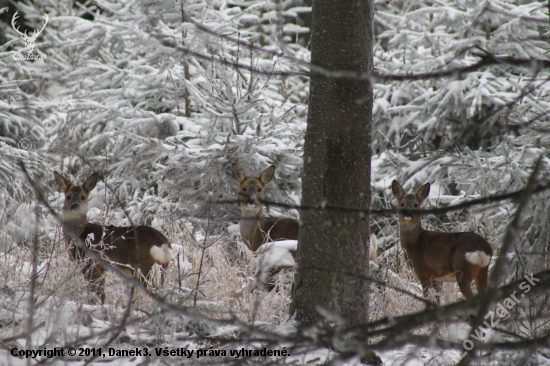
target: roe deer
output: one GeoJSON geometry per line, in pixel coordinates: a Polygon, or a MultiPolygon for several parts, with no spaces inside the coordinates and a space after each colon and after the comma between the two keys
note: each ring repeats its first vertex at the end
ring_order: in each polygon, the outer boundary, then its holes
{"type": "MultiPolygon", "coordinates": [[[[265,188],[274,176],[275,166],[272,165],[263,171],[258,178],[247,176],[243,169],[233,162],[231,169],[233,177],[237,181],[239,188],[239,199],[241,211],[240,230],[241,237],[250,250],[256,252],[260,246],[270,240],[275,241],[285,239],[298,239],[299,227],[298,221],[290,218],[265,218],[263,215],[263,204],[260,200],[264,200],[265,188]]],[[[369,258],[372,262],[377,263],[377,245],[376,236],[372,233],[371,237],[369,258]]],[[[269,269],[269,280],[266,288],[270,291],[273,287],[273,278],[280,270],[289,268],[278,267],[269,269]]],[[[263,276],[260,270],[258,275],[263,276]]],[[[290,253],[295,256],[294,252],[290,253]]]]}
{"type": "MultiPolygon", "coordinates": [[[[154,228],[146,226],[125,227],[103,226],[87,222],[86,215],[88,208],[88,196],[97,183],[97,174],[93,174],[81,185],[75,185],[68,179],[54,171],[54,177],[57,184],[65,195],[63,210],[64,232],[66,241],[70,244],[70,255],[72,260],[84,260],[85,250],[71,240],[70,236],[77,236],[84,244],[88,240],[95,252],[111,261],[124,273],[129,276],[134,275],[134,269],[138,268],[145,277],[149,275],[154,263],[161,265],[163,269],[167,268],[172,256],[171,246],[167,238],[154,228]]],[[[105,280],[103,275],[105,270],[100,264],[89,261],[83,269],[83,273],[100,299],[102,304],[105,302],[104,284],[105,280]]]]}
{"type": "MultiPolygon", "coordinates": [[[[415,210],[419,208],[430,192],[430,184],[426,183],[414,194],[405,192],[401,185],[395,179],[392,183],[392,191],[401,210],[399,214],[400,240],[408,261],[412,263],[413,270],[420,281],[423,288],[423,294],[425,298],[429,288],[434,287],[438,294],[441,289],[441,282],[457,282],[460,290],[466,299],[473,297],[471,286],[472,280],[475,280],[478,293],[483,293],[486,289],[488,268],[492,255],[492,249],[489,243],[479,235],[472,232],[448,233],[427,231],[422,228],[420,214],[405,211],[409,209],[415,210]]],[[[439,294],[436,299],[439,305],[439,294]]],[[[432,304],[426,307],[431,308],[432,304]]]]}
{"type": "Polygon", "coordinates": [[[270,239],[274,241],[282,239],[298,239],[299,225],[297,220],[286,218],[267,218],[263,216],[263,203],[265,188],[274,176],[275,166],[272,165],[262,172],[259,177],[249,177],[236,163],[232,163],[232,175],[237,182],[239,187],[239,197],[241,212],[240,233],[246,245],[254,252],[263,244],[270,239]]]}
{"type": "MultiPolygon", "coordinates": [[[[262,172],[259,177],[249,177],[236,163],[232,163],[232,175],[237,182],[239,187],[239,199],[241,211],[240,228],[240,233],[245,243],[253,252],[257,252],[259,248],[270,240],[275,241],[285,239],[298,239],[299,225],[298,221],[290,218],[267,218],[263,216],[263,203],[259,201],[264,199],[265,188],[274,176],[275,166],[272,165],[262,172]]],[[[275,276],[283,270],[290,270],[294,266],[262,266],[262,259],[266,259],[265,255],[275,254],[275,252],[268,253],[263,252],[259,262],[260,267],[257,271],[256,275],[258,283],[269,292],[275,287],[275,276]]],[[[290,254],[295,258],[295,252],[290,251],[290,254]]],[[[271,249],[276,250],[273,245],[271,249]]]]}

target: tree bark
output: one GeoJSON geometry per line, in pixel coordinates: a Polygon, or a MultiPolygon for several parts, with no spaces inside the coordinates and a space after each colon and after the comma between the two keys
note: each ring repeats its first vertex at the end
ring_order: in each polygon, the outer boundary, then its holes
{"type": "MultiPolygon", "coordinates": [[[[302,192],[302,205],[318,205],[322,203],[352,207],[369,208],[371,199],[370,183],[371,135],[372,105],[373,99],[371,82],[363,80],[331,79],[312,72],[310,83],[310,99],[304,150],[304,168],[302,192]]],[[[291,313],[295,313],[301,327],[319,324],[323,327],[330,326],[317,311],[318,306],[338,313],[346,319],[347,325],[365,324],[368,320],[368,302],[369,284],[344,272],[365,276],[368,272],[368,220],[350,212],[328,210],[310,210],[301,212],[302,224],[300,228],[294,296],[291,305],[291,313]]],[[[373,0],[359,1],[353,0],[314,0],[312,11],[312,63],[333,70],[372,71],[373,21],[373,0]]]]}

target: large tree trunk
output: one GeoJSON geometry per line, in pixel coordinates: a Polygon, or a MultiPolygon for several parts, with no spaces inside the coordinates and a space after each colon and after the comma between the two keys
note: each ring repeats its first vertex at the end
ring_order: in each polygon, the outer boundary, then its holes
{"type": "MultiPolygon", "coordinates": [[[[323,203],[352,207],[369,208],[371,199],[370,178],[372,101],[372,86],[369,81],[329,78],[312,72],[308,120],[304,150],[303,205],[317,205],[323,203]]],[[[297,256],[297,267],[294,298],[291,307],[302,327],[322,322],[322,317],[317,311],[317,306],[340,313],[346,320],[349,326],[368,322],[368,300],[369,286],[367,282],[348,273],[364,276],[368,274],[368,221],[348,212],[329,210],[301,211],[302,225],[300,229],[297,256]]],[[[331,70],[372,71],[373,19],[373,0],[314,0],[312,12],[312,63],[331,70]]]]}

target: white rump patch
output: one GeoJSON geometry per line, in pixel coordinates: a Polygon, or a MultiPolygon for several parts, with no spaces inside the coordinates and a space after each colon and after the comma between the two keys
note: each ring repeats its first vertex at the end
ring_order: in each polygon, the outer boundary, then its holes
{"type": "Polygon", "coordinates": [[[170,245],[165,243],[160,247],[153,245],[150,249],[150,254],[157,264],[165,264],[169,263],[172,257],[172,249],[168,246],[170,245]]]}
{"type": "Polygon", "coordinates": [[[469,252],[465,253],[465,257],[467,261],[473,264],[478,265],[482,267],[485,267],[489,264],[491,257],[484,252],[477,250],[479,251],[469,252]]]}

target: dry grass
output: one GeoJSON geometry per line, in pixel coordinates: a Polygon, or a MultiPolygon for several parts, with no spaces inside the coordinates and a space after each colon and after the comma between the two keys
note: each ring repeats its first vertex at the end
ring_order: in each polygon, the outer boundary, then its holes
{"type": "MultiPolygon", "coordinates": [[[[264,294],[254,289],[255,279],[254,275],[257,262],[255,255],[236,237],[209,237],[205,240],[194,240],[189,230],[172,230],[169,234],[170,242],[179,244],[174,245],[174,257],[166,275],[164,287],[172,290],[183,288],[192,291],[179,305],[193,308],[211,317],[228,319],[235,317],[247,323],[254,321],[275,324],[287,314],[290,301],[289,273],[284,275],[283,282],[278,283],[276,290],[268,294],[264,294]],[[196,300],[195,293],[200,271],[200,279],[196,300]],[[176,265],[179,253],[180,266],[176,265]]],[[[46,296],[52,295],[80,304],[92,303],[95,298],[81,272],[81,265],[69,259],[68,249],[59,228],[52,228],[45,236],[49,242],[40,243],[42,249],[39,258],[37,282],[37,291],[46,296]]],[[[17,289],[28,290],[32,266],[32,249],[25,246],[19,246],[8,252],[2,254],[0,260],[0,277],[5,284],[17,284],[17,289]]],[[[106,277],[106,303],[125,308],[128,302],[129,288],[118,274],[108,273],[106,277]]],[[[133,301],[133,306],[151,312],[155,307],[154,302],[138,290],[133,301]]],[[[153,281],[158,285],[160,281],[160,266],[153,281]]]]}
{"type": "MultiPolygon", "coordinates": [[[[174,256],[166,277],[162,295],[168,292],[187,292],[187,296],[180,297],[178,304],[214,318],[223,319],[236,318],[246,323],[255,323],[265,328],[273,329],[288,319],[289,306],[291,301],[290,290],[293,275],[292,271],[283,273],[274,291],[264,293],[254,290],[257,259],[236,235],[214,236],[204,238],[203,233],[192,233],[190,222],[180,222],[170,226],[165,223],[165,232],[173,246],[174,256]]],[[[69,260],[68,250],[59,228],[50,228],[39,234],[40,245],[36,293],[39,297],[37,306],[51,312],[51,317],[59,317],[60,309],[71,304],[69,308],[82,309],[95,297],[88,290],[88,285],[81,273],[79,264],[69,260]],[[47,298],[54,299],[52,303],[46,302],[47,298]]],[[[30,245],[22,245],[0,255],[0,279],[14,291],[28,293],[31,281],[32,253],[30,245]]],[[[421,296],[421,286],[406,263],[401,249],[399,245],[379,257],[380,265],[379,276],[389,284],[421,296]]],[[[372,295],[370,305],[371,321],[388,315],[396,316],[422,311],[425,304],[407,295],[388,288],[380,294],[381,303],[372,295]]],[[[128,303],[129,288],[117,274],[109,273],[106,279],[107,315],[103,318],[115,325],[128,303]]],[[[158,311],[158,305],[150,298],[137,290],[132,304],[134,318],[146,313],[153,314],[158,311]]],[[[460,300],[462,296],[455,283],[444,283],[441,295],[442,305],[460,300]]],[[[436,333],[446,339],[450,334],[445,325],[437,328],[428,325],[414,331],[419,332],[436,333]]],[[[152,333],[165,331],[154,320],[139,325],[140,331],[152,333]]],[[[517,319],[524,310],[527,314],[532,303],[527,301],[518,306],[517,319]]],[[[70,339],[76,334],[63,331],[63,338],[70,339]]],[[[16,315],[10,323],[24,325],[16,315]]],[[[17,304],[24,303],[23,297],[12,297],[17,304]]],[[[160,273],[156,273],[155,283],[160,283],[160,273]]],[[[61,321],[56,320],[51,326],[58,327],[61,321]]],[[[549,314],[541,314],[541,319],[548,319],[549,314]]],[[[82,318],[77,323],[85,324],[87,320],[82,318]]]]}
{"type": "MultiPolygon", "coordinates": [[[[290,290],[289,285],[283,285],[284,280],[278,284],[278,288],[268,294],[263,294],[255,289],[255,273],[257,262],[256,256],[235,236],[211,237],[197,241],[190,237],[188,229],[184,244],[179,249],[185,251],[179,255],[184,255],[190,266],[186,271],[195,275],[186,277],[182,282],[182,286],[192,289],[196,289],[199,269],[201,273],[200,278],[198,299],[205,308],[201,310],[213,317],[228,318],[236,317],[242,321],[249,323],[253,321],[260,322],[276,323],[288,313],[288,307],[290,303],[290,290]],[[205,306],[216,304],[217,311],[205,306]]],[[[177,265],[171,265],[168,271],[173,279],[178,279],[177,265]]],[[[185,305],[194,306],[194,296],[190,296],[185,305]]],[[[172,279],[171,286],[177,286],[172,279]]]]}

